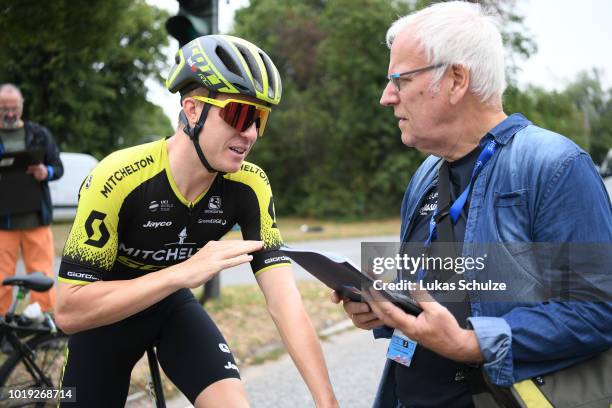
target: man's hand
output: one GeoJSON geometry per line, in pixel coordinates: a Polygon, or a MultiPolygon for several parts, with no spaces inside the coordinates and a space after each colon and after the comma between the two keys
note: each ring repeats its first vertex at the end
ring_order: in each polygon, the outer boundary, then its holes
{"type": "Polygon", "coordinates": [[[30,174],[31,175],[38,181],[43,181],[47,179],[48,175],[48,171],[47,167],[43,164],[39,163],[40,164],[29,165],[26,170],[26,174],[30,174]]]}
{"type": "Polygon", "coordinates": [[[384,324],[372,311],[367,303],[358,302],[352,301],[347,298],[342,298],[335,290],[331,295],[331,301],[336,304],[340,303],[341,300],[346,313],[356,327],[366,330],[370,330],[377,327],[383,326],[384,324]]]}
{"type": "Polygon", "coordinates": [[[364,295],[374,315],[378,317],[384,325],[398,329],[407,336],[416,341],[421,345],[435,352],[440,355],[455,361],[470,363],[480,363],[484,361],[476,336],[472,330],[462,329],[450,311],[432,298],[426,293],[420,293],[418,305],[422,308],[422,312],[417,316],[412,316],[386,300],[374,290],[370,288],[370,292],[364,295]]]}
{"type": "MultiPolygon", "coordinates": [[[[226,240],[224,241],[210,241],[189,259],[168,269],[178,269],[180,276],[180,287],[196,288],[202,285],[223,269],[230,268],[250,261],[254,258],[248,254],[263,249],[263,241],[256,241],[226,240]]],[[[173,270],[172,273],[177,273],[177,270],[173,270]]]]}

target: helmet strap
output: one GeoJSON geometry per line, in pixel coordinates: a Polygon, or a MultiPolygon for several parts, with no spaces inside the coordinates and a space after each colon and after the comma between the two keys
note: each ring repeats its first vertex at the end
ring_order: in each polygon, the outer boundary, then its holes
{"type": "MultiPolygon", "coordinates": [[[[184,111],[181,110],[179,117],[184,126],[183,130],[193,142],[196,152],[201,162],[208,172],[213,173],[226,174],[217,170],[212,167],[206,158],[199,143],[199,135],[207,118],[207,116],[211,106],[210,104],[205,104],[197,122],[191,128],[184,111]]],[[[210,98],[215,98],[216,92],[211,91],[209,95],[210,98]]]]}

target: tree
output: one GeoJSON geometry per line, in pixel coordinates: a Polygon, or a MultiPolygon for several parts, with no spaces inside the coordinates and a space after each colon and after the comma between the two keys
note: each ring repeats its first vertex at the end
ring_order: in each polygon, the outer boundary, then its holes
{"type": "Polygon", "coordinates": [[[592,156],[595,162],[600,162],[606,155],[608,150],[612,148],[612,129],[610,126],[612,123],[612,101],[609,99],[612,94],[612,89],[604,92],[601,82],[601,74],[599,70],[595,69],[591,71],[585,71],[580,73],[575,80],[570,83],[567,87],[566,92],[573,102],[575,107],[580,111],[581,125],[584,136],[583,146],[592,156]]]}
{"type": "MultiPolygon", "coordinates": [[[[407,181],[423,158],[421,154],[402,145],[397,123],[390,109],[382,108],[378,102],[385,86],[389,52],[384,43],[386,30],[397,17],[431,3],[426,1],[350,0],[312,0],[297,2],[286,0],[252,0],[250,6],[236,12],[236,35],[249,39],[268,52],[279,68],[283,81],[283,99],[281,105],[273,109],[264,139],[258,143],[250,157],[268,172],[275,191],[275,199],[279,213],[307,216],[345,218],[388,216],[396,214],[407,181]]],[[[507,37],[513,39],[508,47],[519,47],[516,52],[530,53],[528,41],[510,31],[507,37]]],[[[520,25],[520,18],[511,13],[511,8],[503,7],[502,18],[511,19],[520,25]]]]}
{"type": "Polygon", "coordinates": [[[504,96],[504,105],[507,112],[521,112],[537,125],[559,133],[571,139],[588,152],[596,163],[600,162],[612,147],[612,90],[604,91],[601,84],[600,74],[598,70],[578,74],[577,78],[560,91],[548,91],[538,86],[530,86],[523,91],[513,86],[509,87],[504,96]]]}
{"type": "Polygon", "coordinates": [[[3,28],[3,34],[0,38],[0,82],[14,82],[20,87],[26,99],[25,117],[41,123],[50,128],[63,149],[88,152],[100,157],[120,147],[137,143],[151,132],[166,134],[172,131],[169,121],[163,115],[160,120],[151,121],[149,114],[161,115],[161,110],[146,100],[145,78],[153,77],[161,81],[159,73],[163,59],[162,47],[168,43],[163,26],[167,14],[139,0],[128,2],[117,0],[78,2],[59,0],[43,4],[32,0],[4,0],[0,5],[0,24],[3,28]],[[149,126],[141,125],[148,120],[149,126]]]}

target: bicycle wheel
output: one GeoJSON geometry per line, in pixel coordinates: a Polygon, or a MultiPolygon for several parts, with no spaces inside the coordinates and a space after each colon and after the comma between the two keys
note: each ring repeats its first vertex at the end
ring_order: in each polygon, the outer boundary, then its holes
{"type": "Polygon", "coordinates": [[[64,333],[54,334],[39,334],[25,342],[32,352],[31,357],[33,362],[44,375],[42,378],[34,369],[30,371],[22,353],[15,352],[6,360],[0,369],[0,406],[13,408],[20,407],[46,407],[57,406],[57,402],[53,401],[45,402],[28,402],[24,399],[13,398],[22,390],[34,387],[46,387],[58,389],[60,383],[65,359],[65,351],[67,346],[68,338],[64,333]]]}

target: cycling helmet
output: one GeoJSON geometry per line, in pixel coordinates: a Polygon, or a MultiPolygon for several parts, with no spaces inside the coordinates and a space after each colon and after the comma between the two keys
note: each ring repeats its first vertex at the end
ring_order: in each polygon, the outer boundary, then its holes
{"type": "MultiPolygon", "coordinates": [[[[218,93],[239,94],[253,97],[265,104],[277,105],[281,98],[282,86],[279,72],[267,54],[255,45],[243,39],[226,35],[210,35],[197,38],[191,41],[178,50],[175,58],[175,62],[169,73],[165,86],[173,93],[179,92],[182,96],[195,89],[203,87],[209,90],[209,98],[215,98],[218,93]]],[[[210,172],[222,173],[212,167],[206,158],[199,144],[199,134],[203,126],[211,106],[206,104],[197,122],[191,127],[184,112],[180,112],[180,120],[184,126],[184,131],[191,139],[198,156],[204,167],[210,172]]]]}
{"type": "Polygon", "coordinates": [[[199,87],[207,88],[210,92],[248,95],[254,97],[262,102],[276,105],[280,102],[282,89],[280,75],[274,64],[267,54],[258,47],[243,39],[227,35],[210,35],[197,38],[184,45],[176,54],[175,63],[170,71],[166,84],[167,88],[173,93],[179,92],[183,95],[188,92],[199,87]]]}

